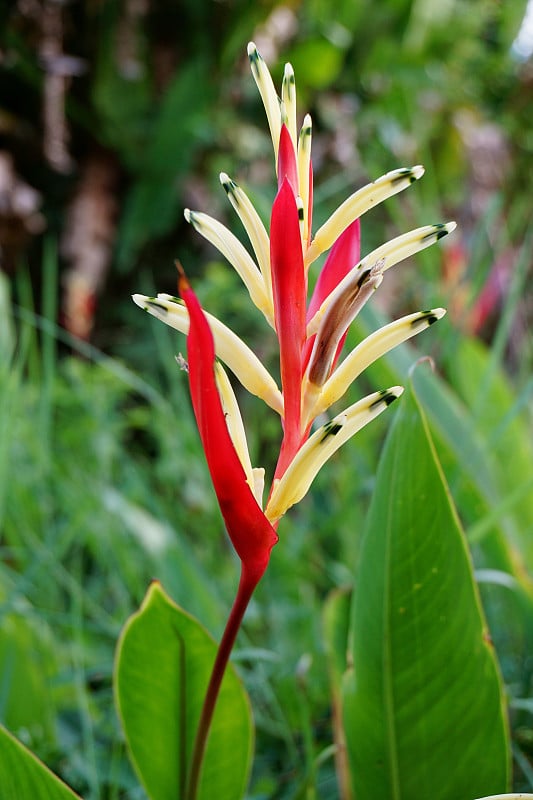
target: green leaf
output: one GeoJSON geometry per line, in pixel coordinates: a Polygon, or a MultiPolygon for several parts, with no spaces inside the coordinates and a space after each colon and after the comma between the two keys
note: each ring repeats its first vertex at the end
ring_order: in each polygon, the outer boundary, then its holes
{"type": "MultiPolygon", "coordinates": [[[[211,637],[199,623],[170,600],[158,582],[153,582],[139,611],[132,616],[122,632],[117,651],[115,685],[117,705],[134,765],[151,800],[178,800],[183,797],[196,730],[217,646],[211,637]]],[[[247,784],[253,746],[253,725],[248,697],[231,664],[224,678],[208,742],[198,796],[198,800],[241,800],[247,784]]]]}
{"type": "Polygon", "coordinates": [[[362,546],[355,594],[351,635],[353,668],[345,675],[343,716],[355,796],[360,800],[400,800],[466,800],[506,790],[509,774],[509,745],[502,686],[492,644],[485,625],[466,544],[424,417],[412,386],[404,398],[383,452],[362,546]]]}
{"type": "Polygon", "coordinates": [[[75,800],[80,798],[14,737],[4,728],[0,725],[0,783],[2,800],[75,800]]]}
{"type": "MultiPolygon", "coordinates": [[[[450,482],[458,478],[461,484],[467,483],[482,504],[476,511],[477,518],[495,508],[500,508],[505,498],[498,477],[500,468],[495,457],[494,448],[483,433],[478,430],[478,424],[471,411],[439,376],[428,370],[416,370],[412,378],[418,398],[431,422],[432,430],[446,448],[452,462],[450,482]]],[[[512,548],[510,542],[519,540],[521,522],[514,519],[514,514],[506,514],[502,525],[492,531],[490,536],[484,538],[483,545],[486,566],[510,572],[517,578],[525,604],[530,606],[533,601],[533,584],[522,549],[512,548]]],[[[405,345],[397,348],[371,367],[368,371],[378,386],[402,382],[419,355],[412,346],[405,345]]],[[[364,324],[359,331],[360,337],[382,326],[387,321],[368,304],[360,315],[359,322],[364,324]]],[[[465,505],[465,498],[462,493],[459,504],[463,512],[465,505]]],[[[465,340],[461,339],[457,353],[462,350],[465,340]]],[[[474,505],[471,498],[468,505],[474,505]]]]}

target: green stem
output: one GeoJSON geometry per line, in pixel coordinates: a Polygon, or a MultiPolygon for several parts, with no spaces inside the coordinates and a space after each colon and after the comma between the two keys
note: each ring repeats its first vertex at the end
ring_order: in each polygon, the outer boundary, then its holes
{"type": "Polygon", "coordinates": [[[200,780],[201,770],[211,724],[221,685],[231,652],[251,597],[262,575],[263,570],[258,574],[254,571],[250,571],[243,565],[238,589],[217,653],[204,701],[195,740],[187,789],[186,800],[196,800],[200,780]]]}

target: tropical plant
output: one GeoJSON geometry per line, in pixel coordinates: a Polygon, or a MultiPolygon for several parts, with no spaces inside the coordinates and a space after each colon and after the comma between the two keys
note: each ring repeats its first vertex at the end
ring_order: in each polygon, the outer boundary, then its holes
{"type": "MultiPolygon", "coordinates": [[[[120,637],[115,670],[116,700],[134,766],[151,800],[240,799],[246,792],[252,756],[253,724],[248,696],[229,658],[248,605],[277,550],[279,521],[291,507],[303,499],[322,466],[349,439],[402,393],[399,385],[370,394],[324,422],[323,418],[365,368],[445,315],[441,308],[417,312],[381,326],[357,343],[341,361],[342,345],[353,338],[349,326],[365,318],[366,306],[389,268],[427,247],[453,230],[453,222],[417,228],[360,257],[360,217],[375,205],[406,188],[423,175],[422,167],[395,170],[352,194],[312,236],[313,183],[310,118],[306,116],[298,136],[294,72],[286,66],[279,101],[267,67],[253,44],[249,46],[250,63],[266,110],[274,148],[278,184],[268,230],[243,189],[223,173],[220,180],[249,237],[256,260],[229,230],[205,213],[186,211],[186,219],[231,262],[278,341],[280,385],[251,349],[225,323],[204,312],[181,266],[179,270],[179,297],[136,295],[135,302],[154,316],[187,335],[187,357],[177,361],[188,374],[192,405],[211,478],[229,538],[242,565],[239,586],[220,644],[216,644],[199,622],[171,600],[158,581],[151,585],[140,608],[129,620],[120,637]],[[223,361],[243,387],[266,402],[281,420],[281,442],[268,497],[263,504],[265,470],[252,467],[245,427],[232,384],[218,360],[223,361]],[[312,262],[330,249],[307,303],[312,262]]],[[[357,562],[347,565],[355,590],[334,592],[324,608],[324,627],[333,711],[336,769],[340,796],[466,800],[509,788],[509,735],[502,681],[484,618],[465,538],[451,498],[421,398],[433,393],[448,412],[445,394],[425,366],[416,366],[383,453],[357,562]]],[[[1,730],[0,773],[6,797],[60,799],[76,796],[6,731],[1,730]]],[[[316,775],[309,774],[301,793],[316,795],[316,775]]],[[[528,602],[528,582],[523,580],[524,602],[528,602]]],[[[490,798],[527,796],[492,794],[490,798]]]]}

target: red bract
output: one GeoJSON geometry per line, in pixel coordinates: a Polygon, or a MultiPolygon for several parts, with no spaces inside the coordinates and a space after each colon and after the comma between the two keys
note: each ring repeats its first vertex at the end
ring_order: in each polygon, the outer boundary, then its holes
{"type": "Polygon", "coordinates": [[[337,286],[354,265],[358,263],[360,258],[360,219],[356,219],[348,226],[335,242],[318,277],[313,294],[310,300],[307,315],[308,321],[312,318],[322,303],[337,286]]]}
{"type": "Polygon", "coordinates": [[[187,350],[191,399],[210,474],[229,536],[246,572],[258,581],[266,568],[272,548],[278,539],[276,532],[260,508],[246,480],[245,473],[230,436],[215,379],[215,353],[213,337],[207,321],[199,302],[184,275],[179,277],[179,290],[189,312],[190,326],[187,341],[187,350]]]}
{"type": "Polygon", "coordinates": [[[270,232],[270,251],[275,325],[279,342],[282,391],[284,399],[284,447],[291,456],[298,450],[301,439],[300,423],[301,413],[301,386],[303,367],[302,357],[305,340],[306,312],[306,282],[296,199],[288,179],[284,178],[273,205],[270,232]]]}
{"type": "MultiPolygon", "coordinates": [[[[311,320],[324,301],[338,285],[354,265],[358,263],[360,258],[360,220],[356,218],[344,231],[339,237],[333,246],[318,277],[307,311],[307,321],[311,320]]],[[[306,342],[304,364],[307,365],[315,337],[313,336],[306,342]]],[[[337,359],[346,337],[346,332],[341,341],[337,354],[337,359]]]]}
{"type": "Polygon", "coordinates": [[[286,125],[282,125],[281,129],[278,153],[278,189],[280,189],[284,180],[287,179],[289,182],[295,197],[297,196],[299,187],[297,163],[293,143],[286,125]]]}

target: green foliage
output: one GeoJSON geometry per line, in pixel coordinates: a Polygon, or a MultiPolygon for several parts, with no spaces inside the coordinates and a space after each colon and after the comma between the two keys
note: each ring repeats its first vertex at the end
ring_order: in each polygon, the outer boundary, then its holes
{"type": "MultiPolygon", "coordinates": [[[[131,21],[128,3],[63,4],[64,52],[82,58],[85,74],[67,79],[66,111],[72,157],[80,172],[89,154],[105,149],[117,172],[118,224],[106,290],[100,298],[94,341],[112,356],[68,337],[58,325],[61,278],[53,248],[29,250],[29,270],[19,269],[13,281],[15,303],[11,302],[6,276],[0,273],[0,603],[0,718],[87,800],[145,800],[130,766],[112,705],[113,650],[123,622],[136,610],[152,577],[160,578],[170,596],[218,637],[237,582],[190,410],[185,378],[173,359],[184,348],[183,339],[144,317],[129,304],[129,291],[152,291],[152,277],[137,267],[147,264],[175,292],[172,258],[179,256],[193,275],[206,268],[207,281],[195,283],[210,309],[241,331],[267,361],[270,341],[241,301],[235,276],[180,223],[183,205],[193,203],[216,216],[225,201],[216,176],[221,168],[237,177],[263,209],[266,224],[274,188],[263,177],[273,164],[262,111],[246,70],[235,71],[247,40],[261,33],[272,46],[279,76],[286,59],[294,63],[299,94],[313,114],[318,171],[316,189],[323,216],[356,185],[400,164],[425,163],[428,174],[407,200],[393,200],[363,221],[365,251],[405,227],[444,218],[443,207],[461,222],[466,272],[440,281],[436,253],[405,266],[388,292],[396,310],[450,303],[456,315],[374,367],[350,393],[353,402],[368,390],[404,382],[413,362],[429,351],[435,358],[436,374],[417,369],[412,380],[470,544],[485,611],[510,698],[515,790],[531,791],[533,599],[532,562],[531,345],[521,299],[527,297],[530,243],[524,242],[519,269],[512,268],[503,329],[493,320],[481,332],[489,346],[457,331],[507,247],[519,247],[530,222],[530,167],[533,136],[528,70],[509,54],[526,2],[403,0],[294,3],[282,10],[294,15],[295,33],[265,24],[276,3],[164,2],[131,21]],[[476,129],[490,122],[506,141],[506,156],[484,161],[504,170],[502,181],[487,188],[487,204],[479,217],[471,199],[478,180],[461,125],[465,113],[476,129]],[[134,70],[124,70],[121,35],[130,30],[134,70]]],[[[333,460],[302,505],[282,525],[271,567],[250,609],[234,656],[254,703],[258,742],[249,800],[346,797],[347,765],[331,746],[341,736],[339,691],[329,686],[344,668],[350,589],[387,419],[382,419],[333,460]],[[334,589],[324,628],[319,625],[325,597],[334,589]],[[325,651],[334,659],[328,682],[325,651]]],[[[15,155],[18,171],[43,194],[48,226],[61,233],[76,172],[67,179],[42,166],[41,124],[44,70],[35,44],[41,37],[40,21],[20,14],[24,4],[14,4],[2,29],[3,147],[15,155]]],[[[239,398],[253,427],[254,463],[272,464],[278,422],[264,422],[254,400],[239,398]]],[[[9,760],[6,781],[27,763],[43,787],[49,783],[30,755],[3,733],[0,755],[9,760]]],[[[350,342],[381,324],[374,306],[359,320],[350,342]]]]}
{"type": "MultiPolygon", "coordinates": [[[[1,719],[87,799],[128,790],[139,798],[113,713],[111,691],[113,651],[122,625],[141,599],[153,575],[163,578],[175,596],[219,633],[224,614],[224,584],[210,587],[206,577],[215,563],[222,578],[233,569],[228,560],[220,566],[220,551],[225,551],[205,468],[198,460],[190,464],[190,452],[197,452],[197,434],[192,424],[182,375],[176,366],[167,374],[177,398],[174,409],[156,388],[121,364],[86,346],[84,356],[57,358],[57,328],[32,314],[22,272],[18,291],[27,303],[12,354],[0,367],[0,522],[2,531],[1,598],[1,719]],[[179,434],[170,435],[179,413],[179,434]],[[41,345],[35,325],[41,323],[41,345]]],[[[11,303],[8,292],[1,297],[6,313],[0,325],[4,342],[9,341],[11,303]]],[[[163,336],[158,342],[162,360],[173,367],[173,350],[163,336]]]]}
{"type": "Polygon", "coordinates": [[[383,798],[415,797],[466,800],[508,788],[508,744],[502,685],[488,631],[484,621],[466,545],[422,411],[412,389],[407,393],[386,443],[367,520],[354,593],[353,619],[349,635],[350,668],[343,682],[343,719],[355,796],[364,800],[377,796],[383,798]]]}
{"type": "MultiPolygon", "coordinates": [[[[533,476],[530,471],[533,460],[533,445],[527,425],[521,412],[521,406],[527,402],[527,388],[522,397],[516,395],[498,364],[481,341],[465,340],[451,365],[451,377],[463,402],[470,410],[474,430],[480,438],[485,441],[491,453],[495,477],[505,497],[513,496],[515,500],[509,511],[514,523],[507,531],[513,545],[523,557],[528,573],[533,572],[533,544],[528,533],[533,529],[533,476]]],[[[471,537],[478,540],[484,535],[477,521],[477,531],[471,531],[471,537]]]]}
{"type": "MultiPolygon", "coordinates": [[[[271,154],[262,143],[262,112],[255,100],[245,129],[235,99],[251,96],[243,73],[235,78],[235,65],[243,56],[243,45],[257,32],[272,45],[274,73],[280,74],[285,60],[294,63],[299,91],[314,114],[326,172],[336,165],[345,170],[344,183],[357,183],[416,157],[433,168],[442,205],[460,207],[469,203],[470,156],[460,124],[465,115],[480,127],[488,121],[507,133],[513,161],[504,192],[519,237],[528,223],[524,179],[531,150],[531,115],[527,97],[527,74],[509,51],[524,14],[526,0],[496,3],[491,0],[392,0],[331,3],[325,0],[281,6],[269,0],[257,5],[240,0],[225,4],[187,1],[135,7],[113,0],[95,7],[85,3],[64,8],[62,51],[80,60],[73,78],[68,82],[66,111],[71,153],[79,173],[93,152],[105,150],[118,176],[119,232],[113,247],[113,266],[129,272],[149,257],[151,268],[164,275],[162,263],[192,251],[194,239],[181,221],[181,207],[214,185],[229,143],[260,165],[271,154]],[[339,157],[332,117],[347,103],[349,108],[340,125],[356,147],[351,159],[339,157]],[[323,99],[316,99],[318,91],[330,90],[323,99]]],[[[7,55],[0,66],[0,83],[5,95],[7,149],[15,154],[21,173],[44,194],[51,227],[64,228],[71,185],[39,167],[43,72],[35,42],[40,34],[40,14],[13,7],[0,31],[0,40],[7,55]]]]}
{"type": "Polygon", "coordinates": [[[128,197],[121,222],[120,238],[121,246],[117,254],[118,264],[124,268],[147,241],[164,235],[172,228],[181,210],[181,197],[177,189],[190,169],[193,156],[203,140],[208,139],[213,135],[206,120],[207,113],[212,97],[208,71],[204,62],[196,61],[179,72],[166,91],[155,119],[150,126],[150,136],[135,160],[134,170],[137,176],[135,187],[128,197]],[[198,94],[198,86],[206,87],[198,94]]]}
{"type": "Polygon", "coordinates": [[[0,783],[2,787],[2,797],[6,800],[59,800],[76,800],[77,796],[51,772],[28,750],[0,725],[0,783]]]}
{"type": "MultiPolygon", "coordinates": [[[[157,582],[150,587],[141,608],[127,623],[119,642],[116,659],[116,700],[129,747],[135,766],[151,800],[173,800],[184,797],[191,752],[210,673],[218,646],[197,621],[171,601],[157,582]]],[[[207,800],[215,794],[223,800],[241,800],[248,781],[252,751],[253,731],[250,705],[245,691],[234,670],[230,668],[225,675],[209,738],[198,796],[199,800],[207,800]]]]}
{"type": "Polygon", "coordinates": [[[50,685],[58,673],[59,666],[52,635],[47,625],[40,620],[35,611],[19,603],[20,608],[9,611],[4,600],[0,631],[0,662],[2,666],[2,684],[0,688],[0,717],[12,731],[25,731],[31,740],[51,748],[55,742],[54,718],[55,712],[55,703],[50,691],[50,685]]]}
{"type": "MultiPolygon", "coordinates": [[[[1,485],[7,601],[10,605],[21,593],[28,601],[16,611],[29,620],[42,614],[50,629],[55,652],[65,662],[60,675],[40,673],[40,689],[52,702],[59,737],[54,748],[39,735],[40,704],[31,705],[21,735],[29,731],[29,743],[88,800],[113,791],[141,797],[126,762],[111,709],[112,651],[123,620],[133,612],[152,576],[161,577],[174,597],[218,635],[235,586],[235,568],[221,539],[221,528],[189,409],[183,375],[174,365],[173,354],[183,350],[183,341],[165,328],[149,321],[146,350],[157,355],[146,376],[136,375],[119,362],[88,348],[88,359],[57,357],[56,328],[43,327],[52,344],[40,349],[35,329],[36,318],[28,312],[20,329],[8,379],[2,381],[1,485]],[[62,691],[49,693],[55,683],[62,691]]],[[[347,564],[354,564],[373,481],[379,440],[388,423],[386,419],[358,435],[357,446],[341,452],[317,481],[310,496],[283,525],[270,569],[250,611],[236,656],[255,706],[259,753],[249,797],[269,796],[319,787],[321,798],[338,798],[331,743],[330,705],[338,706],[339,698],[329,693],[319,618],[324,596],[333,587],[343,587],[353,579],[347,564]]],[[[495,415],[521,439],[522,469],[527,471],[528,422],[523,413],[527,393],[513,392],[508,378],[492,370],[497,389],[488,391],[490,416],[478,415],[468,398],[487,378],[491,360],[479,347],[463,341],[465,365],[461,370],[460,393],[427,370],[416,370],[413,380],[436,436],[444,468],[468,527],[486,522],[488,529],[475,534],[476,568],[486,569],[482,588],[494,638],[513,700],[524,702],[529,695],[527,627],[533,618],[527,588],[529,581],[509,547],[508,526],[525,529],[512,495],[487,438],[496,432],[495,415]],[[512,577],[516,588],[487,583],[487,568],[512,577]]],[[[368,377],[373,387],[402,382],[420,352],[403,347],[373,369],[368,377]]],[[[441,322],[417,343],[427,352],[433,342],[456,336],[441,322]]],[[[513,712],[512,724],[525,743],[531,718],[524,708],[513,712]]],[[[276,432],[263,427],[256,431],[255,451],[265,451],[276,432]]],[[[27,643],[27,661],[35,660],[42,648],[39,637],[27,643]]],[[[381,323],[368,312],[360,323],[375,329],[381,323]]],[[[1,331],[8,342],[10,322],[7,314],[1,331]]],[[[515,786],[526,790],[530,784],[519,774],[515,786]]],[[[5,692],[13,675],[4,667],[5,692]]],[[[353,388],[354,400],[364,390],[353,388]]],[[[21,275],[19,294],[26,292],[21,275]]]]}

